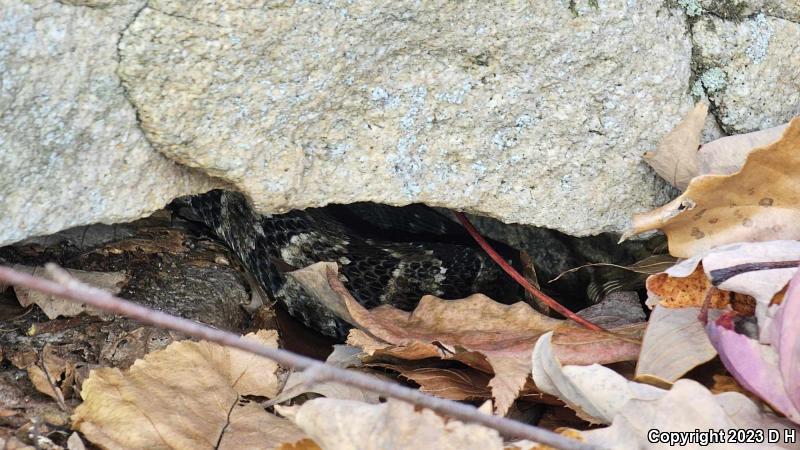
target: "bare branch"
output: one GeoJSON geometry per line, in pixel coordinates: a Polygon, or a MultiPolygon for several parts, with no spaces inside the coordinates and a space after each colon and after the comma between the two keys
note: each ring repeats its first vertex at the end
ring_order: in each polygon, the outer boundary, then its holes
{"type": "Polygon", "coordinates": [[[286,367],[302,370],[313,369],[316,381],[333,381],[363,389],[411,403],[463,421],[482,425],[496,430],[505,437],[528,439],[562,450],[591,450],[599,447],[566,438],[551,431],[501,417],[482,413],[472,406],[427,395],[417,390],[381,380],[360,373],[339,368],[285,350],[268,347],[229,332],[216,329],[193,321],[141,306],[119,298],[107,292],[84,284],[71,277],[66,271],[51,263],[45,267],[55,282],[0,266],[0,282],[5,282],[92,306],[99,309],[129,317],[143,323],[181,332],[193,337],[236,348],[271,359],[286,367]]]}

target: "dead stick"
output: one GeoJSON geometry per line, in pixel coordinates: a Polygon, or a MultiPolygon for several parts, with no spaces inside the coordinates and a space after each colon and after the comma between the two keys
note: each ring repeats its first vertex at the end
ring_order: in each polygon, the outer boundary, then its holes
{"type": "Polygon", "coordinates": [[[559,303],[556,300],[537,289],[515,269],[503,259],[479,233],[463,213],[455,211],[455,215],[473,238],[488,255],[509,275],[527,291],[551,308],[555,310],[567,318],[572,320],[588,329],[603,332],[607,332],[607,330],[576,314],[559,303]]]}
{"type": "Polygon", "coordinates": [[[523,438],[564,450],[582,450],[599,449],[599,447],[576,441],[544,429],[501,417],[482,413],[472,406],[427,395],[417,390],[374,378],[364,374],[335,367],[285,350],[268,347],[253,341],[242,339],[240,335],[216,329],[193,321],[141,306],[119,298],[105,291],[83,284],[54,264],[46,264],[47,271],[56,282],[14,270],[0,265],[0,280],[5,282],[69,300],[78,303],[83,303],[105,311],[127,316],[143,323],[181,332],[193,337],[236,348],[271,359],[286,367],[302,370],[313,369],[317,381],[332,381],[352,386],[411,403],[466,422],[475,423],[494,429],[507,438],[523,438]]]}

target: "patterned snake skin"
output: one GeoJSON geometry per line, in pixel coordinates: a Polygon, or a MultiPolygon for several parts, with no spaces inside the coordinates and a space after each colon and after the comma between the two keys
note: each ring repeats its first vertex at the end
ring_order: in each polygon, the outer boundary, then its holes
{"type": "MultiPolygon", "coordinates": [[[[202,221],[241,258],[242,262],[269,295],[283,304],[291,315],[324,334],[340,339],[345,337],[349,326],[299,288],[296,283],[287,282],[286,272],[321,261],[337,262],[345,284],[356,299],[367,308],[388,304],[404,310],[412,310],[424,294],[431,294],[449,299],[461,298],[479,292],[501,301],[519,299],[516,288],[498,266],[483,253],[460,226],[429,207],[418,205],[397,208],[372,204],[337,205],[291,212],[278,215],[260,215],[254,212],[241,194],[227,191],[214,191],[183,199],[182,204],[189,207],[189,211],[182,210],[187,217],[202,221]]],[[[495,243],[504,255],[509,257],[514,253],[511,249],[495,243]]]]}

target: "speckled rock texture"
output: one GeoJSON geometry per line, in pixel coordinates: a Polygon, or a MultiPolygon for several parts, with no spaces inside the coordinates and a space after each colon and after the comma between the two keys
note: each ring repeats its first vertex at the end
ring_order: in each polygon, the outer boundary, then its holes
{"type": "Polygon", "coordinates": [[[32,236],[52,233],[72,226],[101,222],[111,223],[135,219],[162,207],[175,196],[207,190],[214,184],[204,173],[183,167],[154,151],[138,127],[135,110],[127,99],[115,71],[117,67],[117,43],[123,30],[144,2],[100,1],[101,9],[69,4],[92,4],[88,1],[73,2],[0,0],[0,245],[32,236]]]}
{"type": "Polygon", "coordinates": [[[758,13],[740,21],[728,21],[712,15],[702,17],[693,24],[693,36],[696,52],[696,63],[700,73],[695,91],[702,87],[710,100],[716,116],[725,132],[732,134],[749,132],[772,127],[785,123],[800,113],[800,23],[758,13]]]}
{"type": "Polygon", "coordinates": [[[282,211],[293,208],[366,200],[397,205],[418,202],[461,209],[503,220],[552,227],[576,235],[620,230],[631,213],[660,204],[673,195],[640,160],[640,154],[654,145],[693,103],[689,94],[691,43],[681,9],[667,10],[658,2],[605,1],[594,7],[580,1],[572,11],[568,3],[487,1],[441,2],[396,1],[258,2],[197,3],[193,1],[151,0],[120,41],[120,74],[151,142],[166,156],[230,182],[249,195],[261,211],[282,211]]]}
{"type": "Polygon", "coordinates": [[[462,1],[298,1],[234,0],[199,2],[191,0],[0,0],[0,244],[84,223],[121,221],[144,215],[174,197],[224,183],[245,192],[263,213],[335,203],[371,201],[397,205],[420,202],[491,216],[502,221],[542,226],[579,236],[623,230],[631,214],[657,206],[675,195],[640,159],[702,97],[712,102],[705,138],[775,125],[800,112],[797,78],[800,6],[797,0],[708,1],[568,0],[552,2],[462,1]]]}

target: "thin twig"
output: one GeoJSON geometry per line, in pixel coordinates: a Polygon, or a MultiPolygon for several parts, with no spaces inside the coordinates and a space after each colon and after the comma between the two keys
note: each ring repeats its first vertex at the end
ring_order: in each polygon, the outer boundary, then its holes
{"type": "Polygon", "coordinates": [[[212,328],[196,322],[144,307],[119,298],[107,292],[84,284],[71,277],[66,271],[51,263],[45,267],[55,282],[0,266],[0,280],[79,303],[83,303],[105,311],[126,316],[147,324],[181,332],[193,337],[236,348],[274,360],[285,367],[303,370],[314,369],[317,381],[334,381],[405,401],[466,422],[475,423],[497,430],[504,437],[528,439],[563,450],[581,450],[598,449],[599,447],[569,439],[547,430],[502,417],[481,413],[473,406],[434,397],[413,389],[374,378],[364,374],[339,368],[284,350],[265,346],[232,333],[212,328]]]}
{"type": "Polygon", "coordinates": [[[479,233],[463,213],[455,211],[455,215],[473,238],[488,255],[509,275],[527,291],[548,306],[563,315],[588,329],[596,331],[607,332],[605,329],[578,315],[565,307],[555,300],[536,288],[523,276],[498,254],[484,238],[479,233]]]}
{"type": "Polygon", "coordinates": [[[792,268],[796,268],[800,265],[800,261],[796,260],[788,261],[759,262],[751,263],[746,263],[719,269],[711,270],[709,273],[713,286],[717,286],[735,276],[745,273],[754,271],[792,268]]]}

